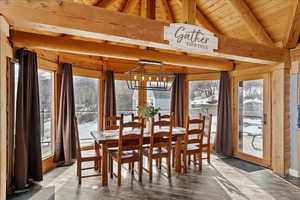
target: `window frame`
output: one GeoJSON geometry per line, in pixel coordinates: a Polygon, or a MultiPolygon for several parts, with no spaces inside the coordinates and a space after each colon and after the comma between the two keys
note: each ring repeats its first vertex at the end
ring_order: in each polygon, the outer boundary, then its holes
{"type": "MultiPolygon", "coordinates": [[[[186,80],[187,84],[186,83],[187,99],[187,107],[186,109],[188,117],[190,112],[189,110],[190,100],[189,96],[190,94],[189,87],[189,83],[195,81],[208,81],[219,80],[220,82],[220,73],[207,73],[205,74],[189,74],[186,76],[186,80]]],[[[211,141],[211,148],[214,149],[214,142],[211,141]]]]}

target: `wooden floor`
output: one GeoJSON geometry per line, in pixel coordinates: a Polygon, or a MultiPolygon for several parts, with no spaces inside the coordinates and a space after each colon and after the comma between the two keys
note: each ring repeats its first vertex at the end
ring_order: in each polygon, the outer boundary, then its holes
{"type": "Polygon", "coordinates": [[[292,199],[300,199],[300,189],[296,185],[300,183],[300,179],[293,179],[293,184],[273,174],[271,170],[236,159],[219,158],[213,155],[212,165],[204,164],[203,171],[201,174],[192,166],[188,173],[183,175],[178,175],[173,172],[173,178],[169,181],[163,172],[154,174],[154,179],[152,184],[148,182],[148,178],[145,172],[143,184],[138,183],[136,178],[132,179],[125,169],[122,179],[122,187],[117,187],[115,179],[111,180],[108,187],[102,188],[99,177],[84,179],[82,185],[78,186],[75,174],[75,166],[69,167],[57,168],[44,176],[44,181],[29,190],[29,192],[17,194],[7,198],[13,200],[23,200],[27,199],[32,200],[92,200],[113,200],[128,199],[132,200],[147,199],[155,200],[158,199],[172,199],[176,200],[187,199],[208,199],[212,200],[231,199],[242,199],[269,200],[276,199],[281,200],[292,199]]]}

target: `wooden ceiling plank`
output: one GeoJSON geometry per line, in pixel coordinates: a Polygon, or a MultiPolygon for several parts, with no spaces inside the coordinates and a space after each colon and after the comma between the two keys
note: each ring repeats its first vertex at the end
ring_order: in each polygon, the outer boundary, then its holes
{"type": "Polygon", "coordinates": [[[141,16],[144,18],[151,19],[155,20],[156,18],[156,0],[141,0],[141,16]]]}
{"type": "MultiPolygon", "coordinates": [[[[153,20],[145,19],[137,16],[122,14],[124,13],[109,11],[109,10],[93,6],[86,6],[61,0],[60,1],[46,0],[12,0],[10,1],[0,1],[0,12],[7,20],[12,27],[29,28],[42,31],[48,31],[63,34],[67,34],[84,37],[98,39],[157,48],[162,49],[173,49],[163,38],[164,27],[169,25],[169,24],[153,20]],[[27,15],[23,14],[23,10],[27,10],[27,15]]],[[[200,55],[204,55],[248,62],[264,64],[273,64],[277,62],[285,62],[288,58],[289,52],[285,49],[262,45],[217,34],[219,41],[219,46],[216,51],[204,54],[198,53],[200,55]]]]}
{"type": "MultiPolygon", "coordinates": [[[[210,32],[219,33],[221,32],[206,18],[206,17],[201,11],[196,4],[195,16],[196,22],[197,22],[206,29],[212,31],[210,32]]],[[[177,0],[177,2],[183,9],[184,11],[183,5],[184,7],[182,0],[177,0]]],[[[187,14],[182,15],[184,16],[187,14]]],[[[192,15],[194,15],[193,12],[192,15]]],[[[185,21],[187,20],[182,20],[185,21]]],[[[183,0],[185,1],[187,0],[183,0]]]]}
{"type": "Polygon", "coordinates": [[[127,1],[123,9],[122,8],[122,12],[127,13],[132,13],[136,7],[139,2],[139,0],[127,0],[127,1]]]}
{"type": "Polygon", "coordinates": [[[165,17],[169,23],[174,23],[176,21],[175,18],[174,14],[168,0],[159,0],[161,1],[162,9],[162,10],[165,15],[165,17]]]}
{"type": "Polygon", "coordinates": [[[103,8],[108,8],[116,2],[116,0],[103,0],[101,1],[97,4],[95,5],[103,8]]]}
{"type": "Polygon", "coordinates": [[[289,18],[289,22],[287,26],[287,33],[283,41],[285,47],[289,49],[291,48],[295,48],[297,46],[300,35],[300,0],[295,0],[291,5],[291,10],[289,18]]]}
{"type": "Polygon", "coordinates": [[[260,23],[251,10],[245,2],[244,0],[226,0],[239,15],[245,24],[247,28],[252,35],[258,42],[268,45],[272,46],[275,44],[274,43],[264,28],[260,23]]]}
{"type": "Polygon", "coordinates": [[[165,53],[159,52],[152,50],[148,50],[140,49],[129,47],[123,47],[115,45],[104,43],[101,44],[92,42],[82,41],[42,35],[35,34],[31,33],[17,32],[12,32],[12,36],[11,38],[15,46],[20,47],[32,48],[56,51],[60,52],[80,54],[95,56],[102,56],[109,57],[126,59],[131,60],[137,60],[142,59],[160,61],[171,65],[182,66],[205,69],[223,71],[223,70],[228,71],[233,69],[233,65],[232,62],[215,60],[200,58],[189,56],[182,55],[178,56],[171,53],[165,53]]]}
{"type": "Polygon", "coordinates": [[[196,20],[195,22],[196,16],[196,0],[183,0],[182,4],[183,14],[183,21],[186,23],[191,24],[195,24],[196,20]]]}

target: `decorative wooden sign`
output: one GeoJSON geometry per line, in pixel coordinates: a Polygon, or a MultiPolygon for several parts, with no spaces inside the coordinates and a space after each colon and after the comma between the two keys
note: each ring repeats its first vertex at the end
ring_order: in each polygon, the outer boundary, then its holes
{"type": "Polygon", "coordinates": [[[171,47],[182,50],[188,51],[205,53],[208,52],[213,52],[213,50],[218,48],[218,38],[214,36],[215,35],[211,32],[207,30],[191,24],[173,23],[175,24],[170,24],[170,26],[165,26],[164,33],[164,40],[168,40],[171,47]]]}

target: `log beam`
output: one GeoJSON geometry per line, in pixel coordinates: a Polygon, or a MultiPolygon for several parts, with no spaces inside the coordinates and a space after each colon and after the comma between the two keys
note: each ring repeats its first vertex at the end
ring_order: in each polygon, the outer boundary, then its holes
{"type": "Polygon", "coordinates": [[[142,59],[159,61],[172,65],[190,67],[213,70],[224,71],[229,71],[233,69],[233,62],[214,60],[201,58],[183,55],[168,53],[158,52],[154,50],[125,47],[118,46],[105,43],[100,43],[102,44],[92,42],[61,38],[59,37],[48,36],[31,33],[17,32],[12,32],[12,36],[11,39],[15,46],[48,50],[52,50],[61,52],[90,55],[93,56],[101,56],[131,60],[137,60],[142,59]]]}
{"type": "Polygon", "coordinates": [[[226,0],[239,15],[245,24],[247,28],[253,37],[260,43],[272,46],[274,45],[274,43],[264,28],[260,23],[251,10],[245,2],[244,0],[226,0]]]}
{"type": "MultiPolygon", "coordinates": [[[[14,27],[24,28],[58,33],[105,40],[130,44],[157,48],[162,49],[172,49],[168,44],[168,42],[163,40],[163,36],[164,26],[168,25],[167,23],[146,19],[136,16],[124,14],[93,6],[87,6],[80,4],[72,3],[62,0],[58,1],[48,0],[13,0],[9,1],[0,1],[0,13],[5,16],[9,23],[14,27]],[[26,15],[22,14],[24,10],[28,11],[26,15]]],[[[264,64],[272,64],[280,62],[285,62],[289,56],[289,50],[262,45],[228,37],[223,35],[217,35],[219,39],[219,47],[215,52],[206,54],[198,53],[204,55],[248,62],[264,64]]]]}

